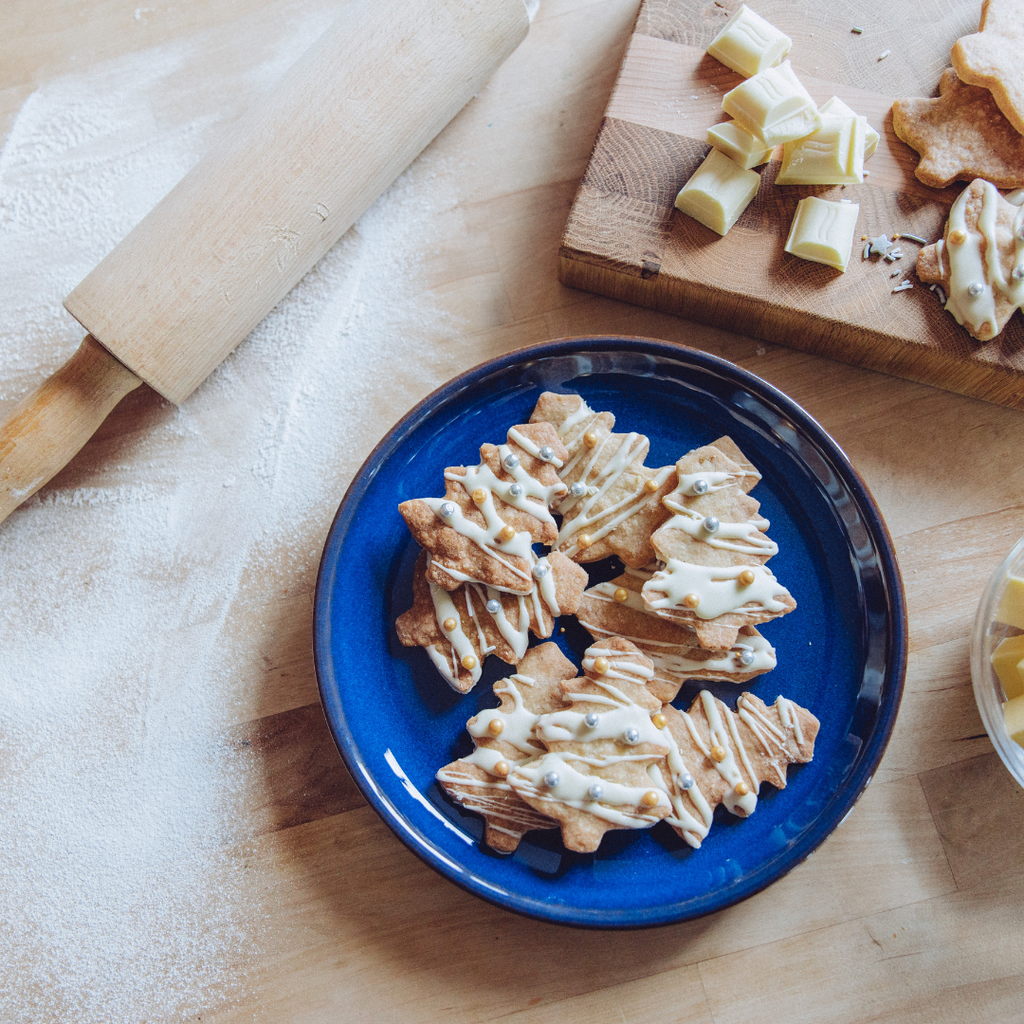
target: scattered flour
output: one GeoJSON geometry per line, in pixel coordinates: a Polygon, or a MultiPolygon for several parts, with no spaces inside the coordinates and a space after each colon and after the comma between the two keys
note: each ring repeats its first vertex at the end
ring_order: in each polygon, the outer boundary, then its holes
{"type": "MultiPolygon", "coordinates": [[[[9,1024],[180,1019],[236,994],[260,945],[261,902],[231,845],[247,834],[233,798],[261,783],[254,767],[222,737],[253,702],[245,665],[256,660],[265,637],[225,630],[230,616],[243,621],[254,575],[269,589],[311,579],[334,508],[357,465],[410,402],[449,375],[433,354],[459,328],[412,279],[419,253],[433,249],[439,225],[456,211],[455,175],[435,148],[419,160],[179,410],[150,396],[139,403],[141,425],[124,437],[114,428],[88,447],[62,477],[0,526],[0,1015],[9,1024]]],[[[226,46],[223,35],[160,47],[51,82],[26,99],[0,155],[0,399],[13,400],[37,384],[76,348],[83,332],[61,308],[61,299],[198,158],[243,102],[225,110],[223,96],[259,95],[324,27],[323,15],[309,15],[263,50],[263,62],[229,84],[198,58],[204,46],[226,46]]]]}

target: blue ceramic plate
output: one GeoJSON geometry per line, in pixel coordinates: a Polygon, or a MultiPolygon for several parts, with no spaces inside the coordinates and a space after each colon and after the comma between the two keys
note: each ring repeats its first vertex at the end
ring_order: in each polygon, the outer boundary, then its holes
{"type": "MultiPolygon", "coordinates": [[[[778,390],[726,361],[678,346],[641,339],[583,338],[540,345],[491,361],[456,378],[419,404],[385,437],[353,480],[329,533],[320,569],[314,610],[316,666],[324,709],[340,752],[369,802],[404,843],[435,869],[475,894],[504,907],[549,921],[592,927],[637,927],[681,921],[724,908],[762,889],[807,857],[843,819],[867,785],[888,741],[903,687],[907,620],[896,560],[881,516],[855,469],[819,425],[778,390]],[[395,638],[394,619],[411,605],[413,567],[418,550],[396,508],[406,498],[442,495],[445,466],[477,463],[480,443],[503,441],[507,427],[526,421],[542,390],[580,393],[593,408],[613,411],[621,429],[646,433],[652,442],[647,465],[668,465],[692,448],[729,433],[764,476],[754,491],[780,550],[770,566],[799,602],[796,611],[761,628],[778,651],[778,668],[744,686],[770,704],[781,693],[811,710],[822,720],[813,763],[791,767],[785,791],[763,785],[756,814],[741,821],[720,808],[701,850],[692,850],[666,825],[607,833],[597,854],[565,852],[557,831],[528,833],[515,855],[498,856],[481,843],[482,820],[452,803],[433,780],[436,769],[473,748],[464,723],[480,709],[497,706],[490,685],[511,669],[489,658],[480,684],[467,696],[452,692],[421,649],[404,649],[395,638]]],[[[557,640],[578,665],[589,638],[574,619],[563,617],[557,640]]],[[[740,687],[705,683],[732,707],[740,687]]],[[[691,682],[674,702],[685,709],[700,687],[691,682]]],[[[591,579],[609,578],[616,569],[597,563],[591,579]]]]}

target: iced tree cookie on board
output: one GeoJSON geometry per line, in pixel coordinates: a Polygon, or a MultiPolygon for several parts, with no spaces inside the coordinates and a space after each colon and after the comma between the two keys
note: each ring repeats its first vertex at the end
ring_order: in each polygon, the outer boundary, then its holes
{"type": "Polygon", "coordinates": [[[576,667],[562,655],[555,643],[546,643],[532,649],[523,657],[514,674],[495,683],[492,689],[501,702],[497,709],[482,711],[468,721],[467,728],[474,741],[474,752],[446,765],[437,772],[436,779],[452,799],[469,810],[481,814],[485,820],[485,841],[493,849],[507,853],[513,852],[527,830],[558,828],[558,822],[535,810],[516,795],[508,781],[512,768],[542,754],[544,748],[533,736],[538,716],[559,709],[563,704],[561,683],[576,676],[576,667]]]}
{"type": "Polygon", "coordinates": [[[917,275],[922,282],[940,284],[947,298],[944,308],[978,340],[989,341],[998,334],[1024,299],[1024,209],[1007,201],[990,182],[977,179],[969,184],[952,205],[942,239],[923,248],[918,254],[917,275]]]}

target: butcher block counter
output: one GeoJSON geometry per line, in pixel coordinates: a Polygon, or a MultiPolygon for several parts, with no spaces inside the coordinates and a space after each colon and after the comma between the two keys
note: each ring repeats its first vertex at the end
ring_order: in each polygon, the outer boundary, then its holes
{"type": "MultiPolygon", "coordinates": [[[[560,284],[560,246],[638,16],[638,0],[542,0],[527,37],[486,86],[258,328],[179,408],[143,386],[124,399],[72,463],[0,525],[0,1020],[7,1022],[516,1022],[742,1024],[746,1022],[1006,1022],[1024,1019],[1024,795],[993,750],[972,696],[969,651],[974,614],[988,578],[1024,530],[1024,412],[800,350],[560,284]],[[906,683],[890,744],[854,809],[811,856],[760,893],[707,917],[643,931],[580,930],[514,915],[462,890],[417,859],[367,804],[336,749],[319,703],[312,644],[314,591],[321,551],[345,488],[385,433],[431,391],[478,363],[545,340],[582,335],[633,335],[678,343],[727,359],[783,391],[828,430],[862,476],[887,522],[905,584],[909,631],[906,683]]],[[[63,298],[331,22],[340,5],[312,1],[13,0],[0,44],[0,415],[75,351],[83,331],[61,308],[63,298]]],[[[937,62],[933,50],[977,26],[969,4],[919,5],[922,30],[899,52],[863,10],[830,11],[845,27],[842,41],[811,21],[794,37],[793,68],[811,77],[842,46],[878,47],[877,92],[912,77],[898,62],[937,62]]],[[[885,168],[914,164],[885,120],[866,110],[884,140],[885,168]]],[[[918,307],[934,322],[926,291],[893,316],[918,307]]],[[[359,614],[360,573],[353,573],[351,614],[359,614]]]]}

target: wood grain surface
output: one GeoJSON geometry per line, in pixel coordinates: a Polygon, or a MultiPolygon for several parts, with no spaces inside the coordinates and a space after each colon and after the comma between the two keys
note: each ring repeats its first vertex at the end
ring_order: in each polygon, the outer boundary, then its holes
{"type": "Polygon", "coordinates": [[[931,240],[940,237],[947,209],[964,184],[936,191],[913,177],[918,155],[894,136],[890,108],[896,97],[933,95],[955,39],[977,29],[978,5],[971,0],[940,5],[923,18],[920,5],[868,0],[855,6],[784,0],[768,0],[756,9],[795,40],[788,59],[818,104],[837,94],[882,135],[862,186],[776,186],[782,147],[762,172],[758,195],[725,238],[673,209],[675,194],[707,154],[706,129],[724,118],[720,98],[743,79],[704,52],[737,3],[708,0],[646,0],[641,9],[566,228],[561,251],[560,276],[563,283],[1024,409],[1024,321],[1016,315],[998,337],[985,344],[971,338],[912,273],[919,245],[904,241],[902,261],[863,260],[859,238],[903,231],[931,240]],[[797,202],[809,194],[861,205],[851,261],[845,273],[787,255],[783,249],[797,202]],[[893,294],[892,288],[906,278],[915,283],[913,290],[893,294]]]}
{"type": "MultiPolygon", "coordinates": [[[[334,749],[319,707],[311,649],[312,596],[320,551],[334,511],[328,503],[289,532],[261,538],[217,621],[225,661],[195,667],[213,678],[228,663],[238,682],[220,713],[220,741],[249,783],[232,794],[223,881],[245,896],[251,940],[231,966],[232,986],[209,985],[183,1012],[166,1013],[141,996],[119,1021],[290,1022],[577,1024],[819,1024],[1009,1024],[1024,1019],[1024,793],[1002,766],[982,726],[971,692],[968,653],[973,614],[987,578],[1024,529],[1024,413],[820,355],[756,340],[763,327],[755,315],[739,316],[732,271],[703,245],[700,267],[712,295],[691,314],[707,321],[717,300],[730,306],[733,331],[559,284],[559,245],[598,133],[633,132],[665,168],[682,168],[697,155],[669,131],[604,117],[637,18],[637,0],[543,0],[529,37],[480,95],[430,146],[424,158],[457,170],[444,179],[414,178],[418,204],[435,204],[433,242],[407,271],[449,324],[443,344],[406,353],[399,337],[380,340],[394,368],[384,388],[349,376],[330,383],[349,392],[355,427],[321,469],[336,504],[362,460],[393,423],[441,382],[484,359],[557,336],[618,333],[667,339],[728,358],[785,391],[824,425],[858,467],[888,521],[906,582],[910,629],[908,680],[893,738],[873,782],[842,825],[809,860],[753,899],[705,919],[651,931],[603,934],[534,923],[473,898],[424,866],[366,806],[334,749]]],[[[141,7],[104,0],[12,0],[0,40],[0,131],[9,130],[33,93],[67,73],[172,43],[195,41],[196,61],[237,84],[206,98],[213,107],[245,91],[247,63],[295,18],[318,16],[315,0],[210,0],[141,7]]],[[[819,60],[822,82],[841,81],[846,70],[878,76],[878,94],[909,93],[941,72],[940,51],[976,22],[977,12],[962,2],[914,3],[914,31],[887,43],[905,8],[866,2],[829,6],[830,22],[864,24],[861,56],[845,37],[819,50],[818,17],[787,24],[801,61],[819,60]],[[874,71],[875,52],[892,45],[883,73],[874,71]]],[[[73,464],[3,525],[23,545],[47,505],[100,485],[115,487],[156,471],[140,440],[174,424],[175,409],[141,388],[123,402],[73,464]]],[[[55,314],[32,328],[27,355],[5,368],[0,414],[31,388],[38,363],[57,365],[75,349],[81,333],[55,314]]],[[[883,188],[867,187],[878,228],[937,225],[933,198],[905,192],[909,205],[895,205],[883,188]]],[[[49,983],[65,1010],[43,1018],[6,1003],[9,1020],[76,1021],[101,979],[66,978],[56,964],[49,983]]],[[[201,510],[207,542],[181,554],[181,579],[231,548],[232,517],[201,510]]],[[[191,650],[191,623],[175,633],[139,638],[158,666],[141,701],[157,702],[176,652],[191,650]]],[[[892,324],[908,324],[915,309],[944,353],[954,351],[928,293],[892,296],[892,324]]],[[[668,187],[651,177],[639,198],[618,192],[622,216],[650,230],[649,208],[668,187]]],[[[811,274],[786,286],[815,317],[836,282],[811,274]]],[[[703,24],[681,17],[677,36],[644,45],[700,46],[721,15],[703,24]]],[[[34,939],[12,920],[0,928],[10,967],[34,939]]],[[[95,520],[86,504],[65,544],[93,552],[95,520]]],[[[747,228],[748,264],[781,244],[772,231],[747,228]]],[[[219,372],[189,401],[230,397],[231,371],[219,372]]],[[[20,761],[9,745],[0,746],[0,783],[20,761]]],[[[166,119],[182,101],[173,92],[153,101],[166,119]]],[[[643,282],[640,247],[623,259],[643,282]]],[[[139,941],[167,945],[181,936],[143,933],[139,941]]],[[[203,413],[226,437],[237,423],[203,413]]],[[[893,353],[890,365],[906,377],[914,368],[893,353]]],[[[226,925],[212,910],[206,925],[214,935],[226,925]]],[[[113,687],[124,665],[101,666],[113,687]]],[[[232,365],[258,356],[241,345],[232,365]]],[[[870,166],[884,177],[885,148],[870,166]]],[[[237,416],[264,416],[235,403],[237,416]]],[[[897,159],[887,125],[883,145],[897,159]]],[[[39,895],[26,883],[25,906],[39,895]]],[[[58,918],[70,892],[51,909],[58,918]]]]}

